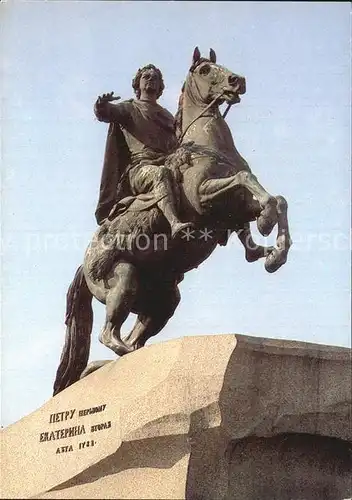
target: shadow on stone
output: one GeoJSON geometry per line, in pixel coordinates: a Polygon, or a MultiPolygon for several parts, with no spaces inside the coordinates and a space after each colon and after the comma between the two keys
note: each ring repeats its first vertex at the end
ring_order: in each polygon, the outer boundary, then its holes
{"type": "Polygon", "coordinates": [[[117,474],[130,469],[152,468],[159,469],[171,468],[176,463],[188,452],[187,443],[185,436],[163,436],[158,438],[131,441],[123,443],[119,449],[113,454],[88,468],[83,472],[66,482],[52,489],[51,491],[66,490],[81,485],[98,481],[107,476],[117,474]]]}
{"type": "Polygon", "coordinates": [[[187,476],[186,499],[194,500],[336,500],[351,497],[352,446],[348,441],[351,411],[348,404],[351,382],[348,371],[332,348],[328,351],[326,347],[302,343],[289,344],[284,342],[255,338],[256,346],[249,337],[237,335],[238,343],[231,356],[227,367],[219,400],[219,416],[221,423],[217,429],[199,425],[195,415],[191,422],[191,453],[187,476]]]}

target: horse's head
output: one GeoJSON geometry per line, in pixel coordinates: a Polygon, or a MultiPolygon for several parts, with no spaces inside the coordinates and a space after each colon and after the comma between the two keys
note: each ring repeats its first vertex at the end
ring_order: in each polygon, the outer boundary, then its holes
{"type": "Polygon", "coordinates": [[[193,61],[188,76],[186,84],[188,92],[192,95],[193,100],[201,101],[206,104],[211,103],[218,96],[217,104],[221,104],[225,101],[229,104],[234,104],[240,102],[240,95],[246,93],[246,82],[244,77],[236,74],[224,67],[216,64],[216,55],[213,49],[210,49],[209,59],[202,57],[197,46],[193,54],[193,61]]]}

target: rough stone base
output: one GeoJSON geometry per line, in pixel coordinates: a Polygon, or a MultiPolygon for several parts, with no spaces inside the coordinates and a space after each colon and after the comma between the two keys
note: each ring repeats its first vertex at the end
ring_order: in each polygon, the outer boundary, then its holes
{"type": "Polygon", "coordinates": [[[351,441],[351,366],[349,349],[297,342],[272,340],[236,335],[216,335],[184,338],[149,346],[106,365],[51,399],[40,409],[5,429],[2,434],[2,498],[76,498],[232,500],[341,500],[352,496],[351,473],[352,468],[351,441]]]}

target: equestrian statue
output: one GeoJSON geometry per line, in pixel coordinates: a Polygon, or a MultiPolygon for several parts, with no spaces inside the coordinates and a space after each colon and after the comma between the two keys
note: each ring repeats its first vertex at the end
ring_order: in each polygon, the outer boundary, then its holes
{"type": "Polygon", "coordinates": [[[93,320],[92,301],[93,296],[106,306],[106,320],[99,336],[99,341],[120,357],[144,346],[148,339],[160,332],[174,313],[180,301],[179,284],[185,273],[197,267],[208,258],[218,245],[225,245],[231,233],[235,232],[244,248],[246,260],[252,262],[264,257],[266,270],[270,273],[277,271],[286,261],[291,242],[287,214],[287,202],[283,197],[270,195],[259,182],[247,163],[237,150],[225,118],[230,107],[240,102],[240,96],[246,92],[246,79],[217,64],[215,53],[211,48],[209,58],[202,57],[197,47],[179,98],[178,110],[175,117],[156,102],[165,88],[160,69],[151,64],[139,69],[132,82],[136,98],[117,103],[113,92],[100,95],[94,105],[94,113],[98,120],[109,124],[96,218],[99,227],[86,251],[83,264],[79,267],[67,293],[66,337],[54,385],[54,396],[79,379],[87,366],[93,320]],[[249,226],[254,220],[261,235],[266,236],[277,226],[276,244],[273,248],[255,245],[249,226]],[[125,338],[121,338],[121,327],[131,312],[138,315],[133,329],[125,338]],[[225,103],[227,108],[223,115],[218,107],[225,103]]]}

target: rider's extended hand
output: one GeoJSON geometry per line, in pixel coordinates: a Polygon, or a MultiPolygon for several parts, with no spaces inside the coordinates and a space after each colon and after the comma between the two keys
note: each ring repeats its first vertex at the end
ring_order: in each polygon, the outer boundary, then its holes
{"type": "Polygon", "coordinates": [[[100,96],[98,96],[97,102],[108,102],[121,99],[120,98],[120,96],[114,96],[114,92],[110,92],[110,93],[103,94],[100,96]]]}
{"type": "Polygon", "coordinates": [[[103,94],[99,96],[98,97],[95,103],[94,108],[94,112],[99,121],[100,120],[103,119],[104,112],[106,108],[107,103],[112,101],[119,100],[121,96],[114,96],[114,92],[110,92],[110,93],[103,94]]]}

